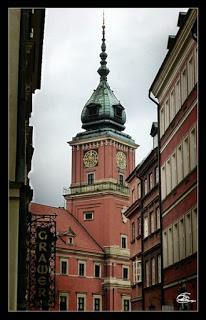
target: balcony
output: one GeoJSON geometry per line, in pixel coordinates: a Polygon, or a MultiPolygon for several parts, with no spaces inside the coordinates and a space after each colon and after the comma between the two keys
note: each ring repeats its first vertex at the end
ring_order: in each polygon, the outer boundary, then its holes
{"type": "Polygon", "coordinates": [[[97,183],[90,185],[77,186],[68,188],[63,188],[63,194],[64,196],[69,195],[73,195],[89,193],[93,192],[112,191],[118,192],[125,195],[129,195],[129,189],[127,186],[118,184],[111,182],[104,182],[100,183],[97,183]]]}

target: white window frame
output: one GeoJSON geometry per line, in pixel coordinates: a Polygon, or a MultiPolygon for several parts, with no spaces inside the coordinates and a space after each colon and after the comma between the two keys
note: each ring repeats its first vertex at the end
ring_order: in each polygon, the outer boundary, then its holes
{"type": "Polygon", "coordinates": [[[168,97],[165,102],[165,131],[166,131],[170,123],[170,104],[169,97],[168,97]]]}
{"type": "Polygon", "coordinates": [[[94,212],[92,211],[87,211],[83,212],[84,214],[84,221],[92,221],[94,218],[94,212]],[[86,214],[89,214],[87,213],[92,214],[92,218],[90,219],[86,219],[86,214]]]}
{"type": "Polygon", "coordinates": [[[142,198],[141,197],[141,182],[138,182],[137,186],[138,194],[138,199],[142,198]]]}
{"type": "Polygon", "coordinates": [[[186,249],[185,247],[186,255],[186,256],[190,256],[192,253],[192,216],[190,210],[185,216],[185,243],[186,249]]]}
{"type": "Polygon", "coordinates": [[[122,311],[124,312],[125,311],[124,308],[124,302],[125,300],[129,300],[129,310],[127,311],[131,311],[131,297],[126,295],[123,295],[122,298],[122,311]]]}
{"type": "Polygon", "coordinates": [[[187,66],[185,66],[181,73],[181,92],[182,104],[184,104],[185,100],[186,100],[188,95],[187,80],[188,75],[187,74],[187,66]]]}
{"type": "Polygon", "coordinates": [[[174,88],[173,88],[170,93],[170,121],[171,123],[174,118],[176,114],[175,103],[175,92],[174,88]]]}
{"type": "Polygon", "coordinates": [[[144,194],[145,196],[148,192],[148,182],[146,177],[144,180],[144,194]]]}
{"type": "Polygon", "coordinates": [[[171,225],[168,229],[168,234],[167,232],[168,238],[168,266],[173,264],[174,263],[173,250],[173,232],[172,227],[171,225]]]}
{"type": "Polygon", "coordinates": [[[160,253],[157,257],[157,283],[161,283],[161,256],[160,253]]]}
{"type": "Polygon", "coordinates": [[[195,70],[194,77],[195,85],[197,83],[198,77],[198,54],[197,49],[198,51],[197,47],[195,47],[194,52],[194,62],[195,70]]]}
{"type": "Polygon", "coordinates": [[[127,235],[121,235],[121,249],[126,249],[128,248],[128,242],[127,239],[128,241],[127,235]],[[124,248],[122,246],[122,239],[125,238],[126,239],[125,244],[126,242],[126,247],[124,248]]]}
{"type": "Polygon", "coordinates": [[[133,284],[140,283],[142,280],[142,270],[141,259],[136,257],[136,258],[133,262],[132,264],[133,268],[133,284]]]}
{"type": "Polygon", "coordinates": [[[176,149],[175,151],[171,156],[171,190],[172,190],[176,187],[177,183],[177,170],[176,155],[176,149]]]}
{"type": "Polygon", "coordinates": [[[165,131],[165,113],[164,104],[163,106],[160,110],[160,136],[161,138],[164,133],[165,131]]]}
{"type": "Polygon", "coordinates": [[[180,143],[177,148],[177,183],[179,184],[183,179],[183,150],[182,143],[180,143]],[[181,152],[180,150],[181,148],[181,152]]]}
{"type": "Polygon", "coordinates": [[[81,277],[86,277],[86,261],[80,260],[78,260],[78,276],[81,277]],[[84,264],[84,275],[80,275],[80,264],[84,264]]]}
{"type": "Polygon", "coordinates": [[[186,255],[185,254],[185,226],[184,215],[179,221],[178,225],[179,229],[179,237],[180,253],[180,260],[184,259],[186,255]]]}
{"type": "Polygon", "coordinates": [[[197,209],[196,207],[192,209],[192,251],[193,253],[197,252],[198,241],[197,234],[198,225],[197,220],[198,219],[197,216],[197,209]]]}
{"type": "Polygon", "coordinates": [[[68,275],[68,259],[64,258],[61,258],[60,256],[60,275],[68,275]],[[66,273],[62,273],[62,262],[66,262],[66,273]]]}
{"type": "Polygon", "coordinates": [[[188,73],[187,71],[188,77],[188,93],[189,95],[192,90],[194,86],[195,82],[195,72],[194,59],[193,52],[192,54],[189,58],[187,63],[188,73]]]}
{"type": "Polygon", "coordinates": [[[100,263],[96,263],[95,261],[94,266],[94,277],[98,279],[101,278],[101,264],[100,263]],[[99,277],[96,277],[95,274],[95,266],[99,266],[99,277]]]}
{"type": "Polygon", "coordinates": [[[163,268],[166,268],[168,265],[168,246],[167,233],[167,229],[163,231],[163,268]]]}
{"type": "Polygon", "coordinates": [[[152,211],[150,214],[150,233],[151,233],[155,232],[156,228],[156,211],[152,211]]]}
{"type": "Polygon", "coordinates": [[[152,171],[149,175],[149,190],[151,190],[153,188],[154,184],[153,172],[152,171]]]}
{"type": "Polygon", "coordinates": [[[151,272],[152,278],[151,276],[152,280],[152,285],[155,285],[156,283],[156,261],[155,257],[152,257],[151,262],[151,272]]]}
{"type": "Polygon", "coordinates": [[[161,195],[162,201],[166,196],[166,170],[165,165],[166,164],[162,165],[161,170],[161,195]]]}
{"type": "Polygon", "coordinates": [[[81,293],[77,293],[77,311],[81,312],[82,311],[86,311],[86,294],[81,293]],[[78,299],[80,298],[84,298],[84,310],[78,310],[78,299]]]}
{"type": "Polygon", "coordinates": [[[172,181],[171,176],[171,158],[169,158],[166,162],[166,192],[167,196],[171,191],[172,190],[171,186],[172,184],[171,179],[172,181]]]}
{"type": "Polygon", "coordinates": [[[73,245],[74,243],[74,237],[69,236],[68,239],[67,243],[70,245],[73,245]],[[71,238],[71,243],[70,241],[71,238]]]}
{"type": "Polygon", "coordinates": [[[145,263],[145,287],[150,287],[150,262],[148,259],[145,263]]]}
{"type": "Polygon", "coordinates": [[[63,311],[62,312],[65,310],[60,310],[60,307],[61,297],[66,297],[66,310],[64,311],[69,310],[69,298],[68,300],[69,296],[68,293],[64,292],[60,292],[59,295],[59,311],[63,311]]]}
{"type": "Polygon", "coordinates": [[[190,170],[192,170],[196,167],[197,163],[197,140],[196,131],[196,127],[193,127],[190,131],[190,140],[189,138],[190,142],[189,141],[190,145],[190,170]]]}
{"type": "Polygon", "coordinates": [[[176,109],[176,113],[178,113],[179,109],[180,111],[181,105],[181,82],[180,78],[178,78],[175,84],[175,101],[176,109]]]}
{"type": "Polygon", "coordinates": [[[180,256],[179,239],[179,232],[178,221],[176,221],[173,225],[173,235],[174,251],[174,263],[178,262],[180,260],[180,256]]]}
{"type": "Polygon", "coordinates": [[[157,165],[155,168],[155,184],[159,183],[159,168],[157,165]]]}
{"type": "Polygon", "coordinates": [[[148,237],[149,235],[149,216],[148,215],[144,217],[144,238],[148,237]]]}
{"type": "Polygon", "coordinates": [[[95,312],[102,311],[102,296],[100,295],[95,295],[97,294],[93,295],[93,311],[95,312]],[[100,310],[95,310],[95,299],[99,299],[100,301],[100,310]]]}
{"type": "Polygon", "coordinates": [[[122,279],[128,281],[130,277],[129,273],[129,268],[130,270],[129,266],[125,265],[123,265],[122,268],[122,279]],[[124,269],[127,269],[128,271],[127,272],[127,276],[128,274],[127,278],[124,278],[124,269]]]}
{"type": "Polygon", "coordinates": [[[90,186],[94,185],[95,179],[95,172],[88,172],[87,175],[87,185],[90,186]],[[93,176],[93,183],[91,184],[89,184],[89,175],[92,174],[93,176]]]}
{"type": "Polygon", "coordinates": [[[160,207],[158,207],[155,209],[156,213],[156,229],[160,229],[160,207]]]}
{"type": "Polygon", "coordinates": [[[189,140],[189,136],[187,135],[183,140],[183,177],[185,177],[189,174],[190,170],[190,151],[189,146],[190,148],[189,143],[190,145],[189,140]]]}

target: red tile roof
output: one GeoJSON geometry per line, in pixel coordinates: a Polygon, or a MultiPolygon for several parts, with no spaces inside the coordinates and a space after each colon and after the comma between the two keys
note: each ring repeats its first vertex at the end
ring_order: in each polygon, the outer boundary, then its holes
{"type": "Polygon", "coordinates": [[[84,226],[73,216],[70,212],[63,208],[59,208],[40,204],[34,203],[30,203],[30,207],[29,209],[32,214],[44,215],[51,214],[56,214],[56,232],[59,233],[58,239],[56,243],[57,248],[67,249],[76,251],[77,250],[94,253],[104,253],[104,250],[88,232],[84,226]],[[72,230],[76,235],[74,238],[74,244],[72,245],[67,243],[67,236],[60,236],[69,229],[70,226],[72,230]]]}

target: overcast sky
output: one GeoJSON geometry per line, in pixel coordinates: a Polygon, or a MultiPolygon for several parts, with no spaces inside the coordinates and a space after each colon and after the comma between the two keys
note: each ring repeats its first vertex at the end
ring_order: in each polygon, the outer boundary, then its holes
{"type": "MultiPolygon", "coordinates": [[[[30,184],[34,191],[33,202],[55,206],[64,206],[63,187],[69,187],[71,175],[71,148],[68,143],[78,132],[85,131],[81,127],[81,112],[85,104],[99,83],[99,76],[97,70],[100,65],[100,59],[102,32],[102,8],[55,8],[46,10],[43,50],[41,89],[33,95],[33,110],[30,123],[33,127],[33,140],[34,152],[32,160],[32,169],[29,175],[30,179],[30,184]]],[[[125,133],[130,134],[136,143],[140,145],[136,152],[136,165],[140,162],[152,148],[152,140],[150,133],[152,122],[157,120],[157,113],[156,106],[148,97],[148,90],[167,52],[168,35],[174,35],[178,32],[177,22],[179,11],[187,11],[187,8],[105,8],[105,29],[107,60],[107,65],[110,70],[108,77],[108,83],[121,103],[125,107],[127,119],[125,133]]]]}

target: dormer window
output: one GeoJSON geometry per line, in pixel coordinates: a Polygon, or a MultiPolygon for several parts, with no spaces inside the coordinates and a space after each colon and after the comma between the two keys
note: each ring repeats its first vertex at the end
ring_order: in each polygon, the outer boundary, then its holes
{"type": "Polygon", "coordinates": [[[118,106],[114,106],[114,109],[115,117],[120,118],[122,118],[123,107],[120,105],[116,105],[118,106]]]}
{"type": "Polygon", "coordinates": [[[88,116],[91,117],[99,115],[98,114],[98,107],[100,107],[96,104],[91,104],[87,106],[88,110],[88,116]]]}

